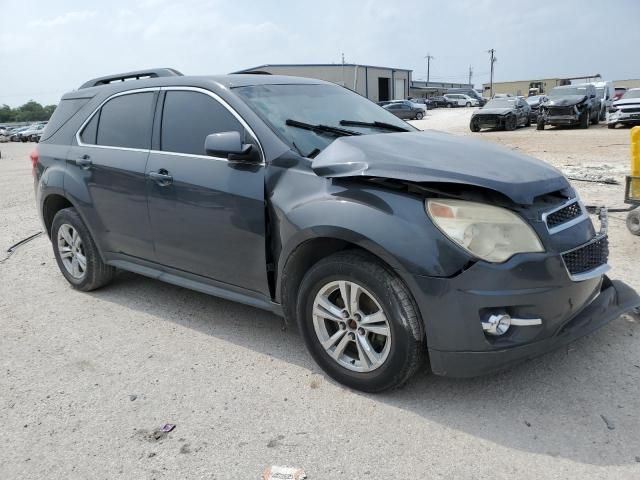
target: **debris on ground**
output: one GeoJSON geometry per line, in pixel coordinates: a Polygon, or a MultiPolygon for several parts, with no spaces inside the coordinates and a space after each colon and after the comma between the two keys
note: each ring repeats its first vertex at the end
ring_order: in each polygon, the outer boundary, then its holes
{"type": "Polygon", "coordinates": [[[615,428],[615,424],[614,426],[613,422],[603,415],[600,415],[600,416],[606,425],[609,430],[614,430],[615,428]]]}
{"type": "Polygon", "coordinates": [[[137,399],[137,395],[133,394],[129,395],[129,400],[131,401],[135,401],[137,399]]]}
{"type": "Polygon", "coordinates": [[[307,478],[307,477],[303,469],[294,467],[278,466],[270,466],[265,469],[261,478],[261,480],[303,480],[307,478]]]}

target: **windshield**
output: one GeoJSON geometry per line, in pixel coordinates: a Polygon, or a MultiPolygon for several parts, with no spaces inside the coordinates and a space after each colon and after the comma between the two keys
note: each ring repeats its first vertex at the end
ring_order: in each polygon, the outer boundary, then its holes
{"type": "Polygon", "coordinates": [[[596,87],[597,96],[598,98],[603,99],[605,94],[605,88],[603,87],[598,87],[597,89],[596,87]]]}
{"type": "Polygon", "coordinates": [[[550,90],[549,96],[558,96],[579,95],[583,96],[587,94],[587,87],[557,87],[550,90]]]}
{"type": "Polygon", "coordinates": [[[527,103],[531,104],[535,104],[540,102],[541,98],[541,96],[531,96],[526,99],[527,103]]]}
{"type": "Polygon", "coordinates": [[[622,97],[622,99],[627,99],[640,98],[640,89],[634,89],[632,90],[628,90],[622,97]]]}
{"type": "Polygon", "coordinates": [[[358,125],[342,126],[340,122],[345,120],[368,123],[376,122],[393,125],[398,129],[413,131],[413,127],[374,103],[359,95],[339,86],[320,84],[313,85],[305,84],[290,84],[286,85],[259,85],[234,88],[234,92],[238,94],[271,128],[283,140],[302,154],[307,155],[315,150],[322,150],[335,140],[336,136],[328,135],[320,131],[300,128],[287,123],[287,119],[312,125],[320,125],[351,130],[361,134],[386,133],[393,131],[371,126],[358,125]]]}
{"type": "Polygon", "coordinates": [[[495,98],[491,100],[486,104],[484,108],[513,108],[516,103],[516,98],[495,98]]]}

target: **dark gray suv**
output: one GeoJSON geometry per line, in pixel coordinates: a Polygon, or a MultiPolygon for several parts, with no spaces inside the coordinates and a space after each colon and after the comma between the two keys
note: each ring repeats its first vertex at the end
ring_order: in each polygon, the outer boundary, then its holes
{"type": "Polygon", "coordinates": [[[85,292],[106,285],[119,268],[267,310],[296,322],[312,356],[329,375],[354,388],[375,392],[403,384],[419,367],[427,354],[433,371],[439,375],[470,376],[491,372],[557,347],[590,332],[640,304],[640,299],[630,287],[606,277],[608,248],[605,224],[597,232],[575,192],[562,174],[541,161],[484,143],[435,132],[420,132],[368,100],[340,86],[316,80],[266,75],[189,77],[167,68],[95,79],[64,95],[32,157],[38,210],[49,235],[60,270],[72,286],[85,292]]]}

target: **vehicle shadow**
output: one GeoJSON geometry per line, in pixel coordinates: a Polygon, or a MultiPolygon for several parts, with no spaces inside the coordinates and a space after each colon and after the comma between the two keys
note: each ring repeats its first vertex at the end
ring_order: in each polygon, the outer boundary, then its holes
{"type": "MultiPolygon", "coordinates": [[[[473,379],[449,379],[429,374],[426,366],[402,389],[375,395],[353,393],[421,416],[426,419],[478,438],[478,449],[486,442],[537,454],[559,457],[586,464],[606,466],[635,464],[640,454],[640,394],[640,359],[638,355],[637,339],[640,334],[638,319],[624,316],[600,331],[560,350],[494,375],[473,379]]],[[[321,374],[320,370],[307,353],[293,325],[283,331],[283,320],[270,313],[122,271],[111,285],[89,295],[189,328],[321,374]]],[[[337,388],[343,388],[325,376],[337,388]]]]}

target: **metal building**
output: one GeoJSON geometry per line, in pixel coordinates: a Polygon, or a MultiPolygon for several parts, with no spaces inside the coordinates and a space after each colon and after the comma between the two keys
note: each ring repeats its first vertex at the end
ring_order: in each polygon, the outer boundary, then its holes
{"type": "Polygon", "coordinates": [[[457,88],[466,88],[473,89],[473,84],[463,83],[438,82],[434,81],[419,81],[415,80],[411,82],[410,89],[410,96],[413,98],[423,98],[438,95],[442,95],[447,93],[448,89],[457,88]]]}
{"type": "Polygon", "coordinates": [[[410,95],[411,76],[412,70],[396,68],[356,64],[266,64],[233,73],[258,73],[262,72],[277,75],[288,75],[319,79],[329,81],[346,87],[376,102],[398,99],[407,99],[410,95]]]}
{"type": "MultiPolygon", "coordinates": [[[[530,89],[537,89],[537,93],[542,94],[548,93],[553,87],[570,84],[575,80],[580,80],[586,82],[591,82],[600,80],[600,74],[590,75],[576,77],[552,78],[499,82],[493,82],[493,94],[510,94],[516,96],[528,96],[530,89]]],[[[483,96],[490,97],[490,84],[486,82],[483,86],[483,96]]]]}

